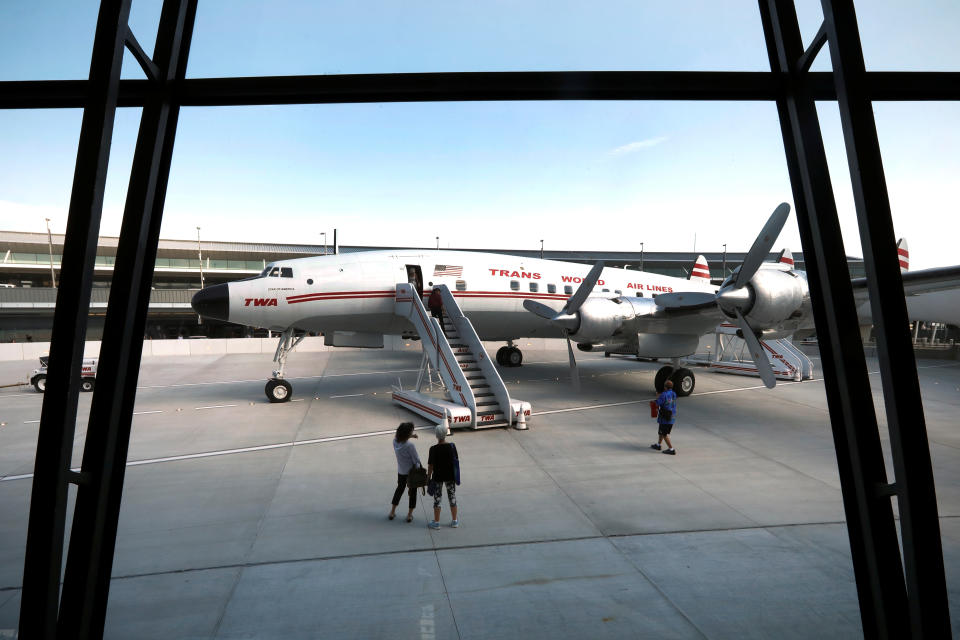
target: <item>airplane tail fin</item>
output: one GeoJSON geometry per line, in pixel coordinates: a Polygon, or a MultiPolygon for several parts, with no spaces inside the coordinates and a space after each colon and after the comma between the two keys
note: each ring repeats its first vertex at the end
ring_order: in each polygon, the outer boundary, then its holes
{"type": "Polygon", "coordinates": [[[693,281],[702,281],[708,283],[710,282],[710,274],[708,262],[703,255],[699,255],[697,258],[691,271],[689,279],[693,281]]]}
{"type": "Polygon", "coordinates": [[[776,262],[782,264],[789,266],[792,269],[795,265],[792,253],[788,248],[783,248],[778,257],[776,262]]]}
{"type": "Polygon", "coordinates": [[[902,272],[905,272],[909,270],[909,255],[908,244],[905,238],[899,238],[897,245],[897,249],[900,266],[902,272]]]}

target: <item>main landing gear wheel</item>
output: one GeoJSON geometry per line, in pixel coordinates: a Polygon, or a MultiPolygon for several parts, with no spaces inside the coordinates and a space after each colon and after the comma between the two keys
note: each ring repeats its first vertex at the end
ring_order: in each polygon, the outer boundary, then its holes
{"type": "Polygon", "coordinates": [[[271,403],[280,403],[289,401],[292,394],[292,385],[285,380],[281,379],[273,378],[266,383],[265,390],[266,395],[271,403]]]}
{"type": "Polygon", "coordinates": [[[497,351],[496,358],[497,363],[506,367],[516,367],[521,366],[523,358],[521,350],[519,348],[511,346],[506,346],[501,348],[497,351]]]}
{"type": "Polygon", "coordinates": [[[686,368],[680,368],[673,373],[670,378],[673,383],[673,388],[678,397],[684,397],[688,396],[693,392],[695,385],[695,377],[692,371],[686,368]]]}
{"type": "Polygon", "coordinates": [[[664,366],[658,370],[655,376],[655,389],[657,393],[661,393],[664,389],[664,383],[670,378],[674,371],[673,366],[664,366]]]}
{"type": "Polygon", "coordinates": [[[45,391],[46,381],[46,375],[40,375],[35,378],[33,382],[33,386],[35,387],[36,391],[42,393],[45,391]]]}

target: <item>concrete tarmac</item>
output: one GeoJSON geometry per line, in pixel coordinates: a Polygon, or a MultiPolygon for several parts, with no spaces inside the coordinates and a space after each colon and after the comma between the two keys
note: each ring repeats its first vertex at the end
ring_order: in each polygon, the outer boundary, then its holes
{"type": "MultiPolygon", "coordinates": [[[[647,404],[658,364],[578,353],[583,389],[575,393],[567,381],[565,350],[529,352],[523,368],[501,370],[513,396],[534,405],[529,430],[456,431],[463,481],[457,492],[462,526],[452,529],[445,499],[440,531],[427,530],[431,504],[421,496],[412,523],[385,518],[397,476],[391,436],[399,421],[426,422],[390,403],[391,384],[414,385],[420,353],[343,351],[292,355],[288,369],[295,400],[271,406],[262,392],[271,359],[261,354],[151,358],[141,369],[105,633],[108,638],[810,638],[862,636],[833,442],[820,379],[764,390],[759,380],[698,370],[695,395],[680,401],[674,439],[679,455],[665,456],[648,448],[657,435],[647,404]]],[[[18,619],[31,480],[42,397],[31,389],[0,388],[0,638],[13,637],[18,619]]],[[[935,472],[954,635],[960,632],[960,364],[921,360],[919,369],[935,472]]],[[[91,396],[81,394],[74,460],[79,466],[91,396]]],[[[32,364],[0,363],[2,379],[23,379],[32,364]]],[[[434,436],[423,430],[416,444],[424,461],[434,436]]]]}

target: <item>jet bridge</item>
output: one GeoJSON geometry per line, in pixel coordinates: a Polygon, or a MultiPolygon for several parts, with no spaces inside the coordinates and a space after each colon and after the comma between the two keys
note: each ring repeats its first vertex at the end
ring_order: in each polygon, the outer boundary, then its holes
{"type": "Polygon", "coordinates": [[[423,357],[415,391],[394,387],[392,396],[395,403],[438,423],[447,418],[451,427],[468,427],[473,429],[506,426],[524,430],[531,411],[529,403],[511,399],[505,385],[487,354],[469,319],[465,316],[446,285],[439,286],[443,302],[443,325],[427,313],[420,296],[409,283],[397,283],[395,297],[395,313],[410,320],[421,339],[423,357]]]}

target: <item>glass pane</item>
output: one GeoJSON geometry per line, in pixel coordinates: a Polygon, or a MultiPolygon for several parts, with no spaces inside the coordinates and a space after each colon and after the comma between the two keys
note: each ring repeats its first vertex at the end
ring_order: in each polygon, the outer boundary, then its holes
{"type": "Polygon", "coordinates": [[[200,2],[188,70],[189,76],[330,74],[471,71],[610,70],[646,69],[651,70],[765,70],[769,69],[761,24],[755,2],[718,3],[705,0],[679,0],[668,3],[642,3],[629,0],[611,0],[603,3],[530,1],[520,2],[395,2],[391,0],[373,0],[361,3],[274,2],[270,3],[200,2]]]}

